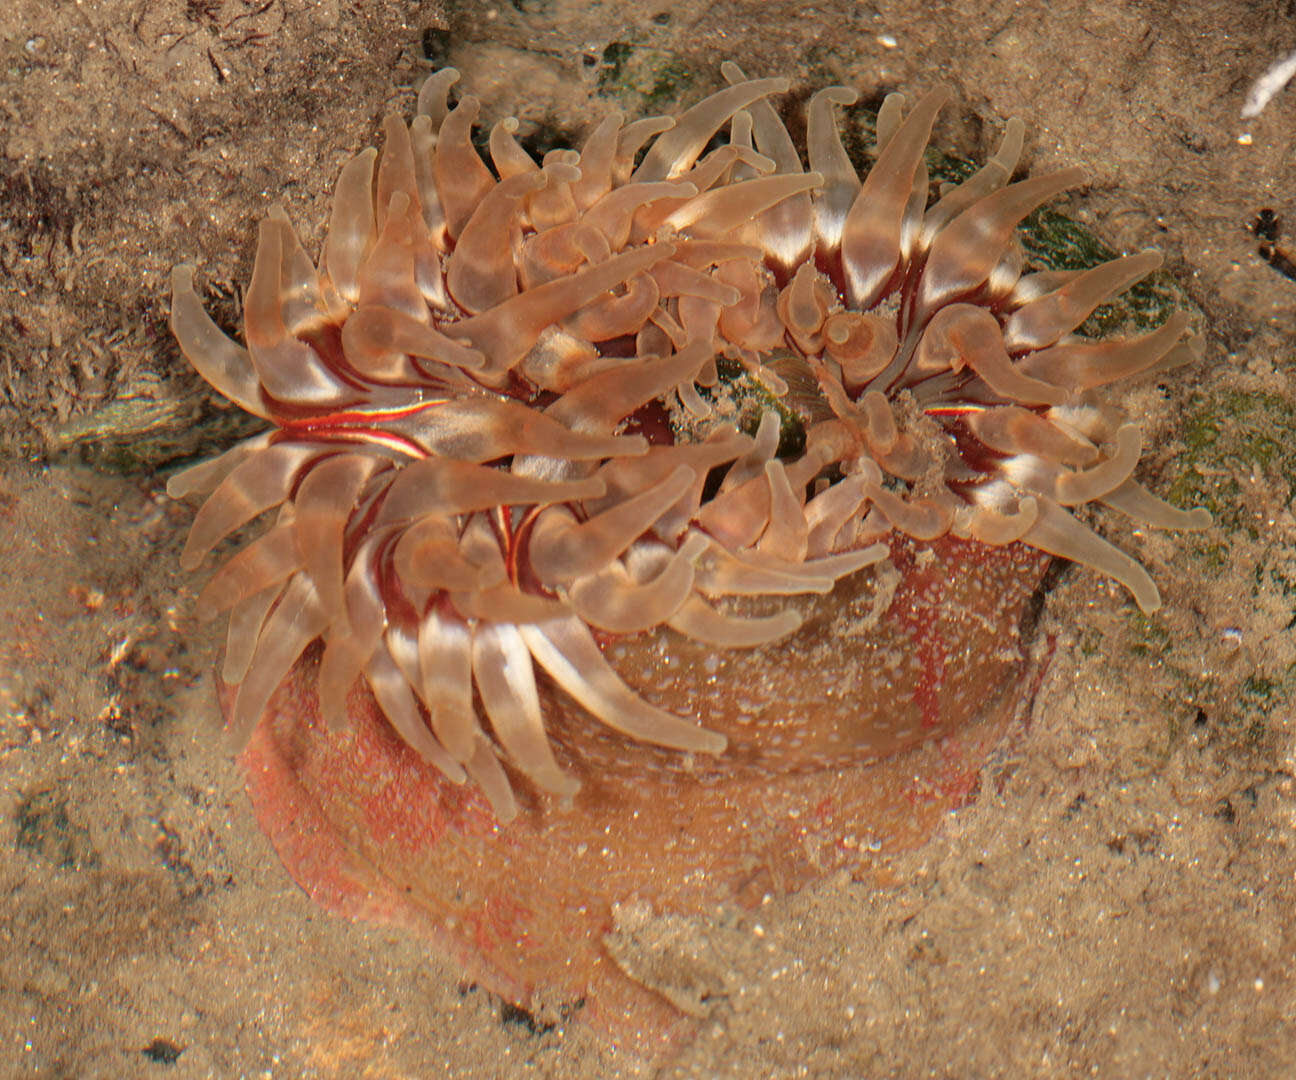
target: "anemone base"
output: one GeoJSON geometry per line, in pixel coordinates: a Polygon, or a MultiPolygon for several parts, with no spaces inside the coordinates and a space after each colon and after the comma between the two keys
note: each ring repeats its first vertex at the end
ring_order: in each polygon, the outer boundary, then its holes
{"type": "Polygon", "coordinates": [[[1021,625],[1047,561],[1019,545],[1000,549],[945,539],[920,552],[914,547],[892,554],[901,578],[880,621],[857,639],[841,637],[842,623],[869,607],[871,575],[859,574],[814,603],[815,618],[775,649],[782,663],[737,651],[724,660],[740,664],[717,683],[690,653],[659,647],[674,634],[642,635],[619,648],[618,669],[635,686],[662,662],[695,678],[668,680],[663,692],[642,691],[660,705],[693,715],[730,735],[733,754],[695,762],[611,736],[591,745],[588,720],[554,690],[546,708],[561,763],[581,779],[582,789],[568,806],[518,781],[522,814],[502,827],[477,788],[451,784],[395,736],[367,691],[352,691],[349,730],[331,735],[318,720],[314,654],[308,654],[279,689],[242,758],[257,819],[294,879],[320,904],[339,915],[401,924],[430,939],[482,986],[541,1015],[573,1015],[644,1058],[660,1059],[690,1033],[694,1021],[621,971],[604,946],[615,904],[640,901],[658,912],[706,918],[726,901],[750,906],[840,870],[885,881],[887,856],[923,843],[949,810],[969,800],[988,755],[1020,710],[1033,678],[1020,649],[1021,625]],[[783,730],[778,754],[759,753],[762,726],[751,723],[753,692],[762,708],[798,716],[790,731],[870,729],[878,717],[929,716],[905,748],[880,759],[847,761],[783,730]],[[876,701],[880,684],[908,696],[876,701]],[[760,682],[753,685],[747,664],[763,664],[760,682]],[[860,666],[882,668],[876,679],[861,679],[860,666]],[[915,682],[895,674],[912,668],[921,675],[915,682]]]}

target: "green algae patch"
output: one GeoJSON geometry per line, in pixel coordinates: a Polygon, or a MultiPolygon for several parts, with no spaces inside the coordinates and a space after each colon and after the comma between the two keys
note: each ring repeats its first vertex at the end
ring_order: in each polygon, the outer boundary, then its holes
{"type": "Polygon", "coordinates": [[[1232,388],[1194,390],[1186,402],[1181,430],[1184,450],[1175,458],[1167,496],[1175,505],[1205,505],[1225,533],[1240,533],[1252,540],[1260,540],[1266,527],[1262,517],[1247,509],[1243,486],[1252,476],[1260,477],[1285,504],[1296,498],[1296,441],[1278,435],[1296,431],[1296,403],[1273,391],[1232,388]]]}
{"type": "Polygon", "coordinates": [[[613,42],[602,50],[596,85],[600,95],[614,100],[630,113],[652,115],[668,111],[695,79],[695,72],[680,56],[668,50],[622,42],[613,42]]]}
{"type": "Polygon", "coordinates": [[[62,869],[83,869],[98,865],[99,858],[88,829],[74,820],[69,811],[70,800],[67,792],[55,787],[47,787],[32,792],[20,800],[14,814],[17,847],[62,869]]]}
{"type": "Polygon", "coordinates": [[[1144,657],[1163,657],[1171,651],[1173,643],[1171,632],[1159,614],[1146,615],[1136,609],[1131,610],[1128,622],[1130,636],[1128,648],[1133,655],[1144,657]]]}
{"type": "Polygon", "coordinates": [[[1267,730],[1270,717],[1279,709],[1290,710],[1291,704],[1296,697],[1296,665],[1292,665],[1276,678],[1253,674],[1243,681],[1241,693],[1241,710],[1247,721],[1246,736],[1249,741],[1260,742],[1267,730]]]}
{"type": "MultiPolygon", "coordinates": [[[[1032,213],[1023,223],[1019,235],[1031,269],[1084,270],[1120,256],[1086,227],[1061,213],[1046,207],[1032,213]]],[[[1156,271],[1134,285],[1113,302],[1100,306],[1078,330],[1088,337],[1101,338],[1121,332],[1142,333],[1157,329],[1175,312],[1181,310],[1198,311],[1188,295],[1171,276],[1162,271],[1156,271]]]]}
{"type": "MultiPolygon", "coordinates": [[[[1296,499],[1296,441],[1283,435],[1296,430],[1296,401],[1250,375],[1238,374],[1187,394],[1181,431],[1182,449],[1170,460],[1164,473],[1165,493],[1176,506],[1205,506],[1215,518],[1215,526],[1205,532],[1176,536],[1184,573],[1196,575],[1208,590],[1216,583],[1231,587],[1235,595],[1237,626],[1224,632],[1238,634],[1239,644],[1253,621],[1249,613],[1263,611],[1268,622],[1287,620],[1287,632],[1296,624],[1296,547],[1291,544],[1290,509],[1296,499]]],[[[1296,704],[1296,662],[1259,642],[1251,642],[1246,652],[1239,652],[1240,668],[1228,679],[1229,690],[1198,674],[1192,657],[1180,657],[1176,667],[1185,685],[1196,697],[1213,702],[1212,711],[1249,746],[1262,743],[1276,715],[1290,714],[1296,704]]]]}

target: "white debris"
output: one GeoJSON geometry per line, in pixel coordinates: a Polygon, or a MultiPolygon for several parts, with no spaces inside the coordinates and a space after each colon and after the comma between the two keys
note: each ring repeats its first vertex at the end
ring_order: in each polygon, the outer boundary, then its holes
{"type": "Polygon", "coordinates": [[[1259,115],[1273,98],[1277,95],[1296,74],[1296,50],[1283,58],[1276,61],[1252,84],[1241,112],[1242,118],[1251,118],[1259,115]]]}

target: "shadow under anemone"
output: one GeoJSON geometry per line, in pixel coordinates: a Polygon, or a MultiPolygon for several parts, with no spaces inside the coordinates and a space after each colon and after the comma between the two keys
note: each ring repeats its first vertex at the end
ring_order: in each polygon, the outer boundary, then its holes
{"type": "Polygon", "coordinates": [[[1134,479],[1143,437],[1103,389],[1163,373],[1200,355],[1182,314],[1138,338],[1093,342],[1076,332],[1093,311],[1160,264],[1150,252],[1079,271],[1026,273],[1016,229],[1033,209],[1084,178],[1075,168],[1010,184],[1023,134],[1014,120],[987,166],[933,198],[923,154],[944,93],[886,99],[877,120],[876,160],[861,181],[838,136],[835,113],[855,92],[831,86],[809,99],[805,163],[768,99],[789,86],[723,65],[729,86],[673,119],[607,117],[580,147],[531,159],[503,120],[489,133],[490,168],[471,144],[476,99],[448,108],[451,69],[430,76],[411,125],[389,116],[383,155],[367,149],[343,169],[318,267],[276,207],[263,225],[245,310],[246,349],[222,334],[203,311],[188,266],[174,271],[172,326],[186,356],[220,393],[274,427],[172,480],[172,495],[207,492],[182,559],[191,569],[237,528],[274,509],[274,524],[220,567],[198,601],[203,615],[229,614],[223,693],[232,739],[243,745],[258,819],[297,880],[326,905],[349,914],[404,920],[433,935],[473,976],[517,1005],[580,1003],[583,1019],[652,1055],[679,1035],[687,1000],[618,967],[604,943],[615,904],[636,899],[662,912],[701,914],[730,899],[748,903],[918,841],[974,787],[979,766],[1022,698],[1021,626],[1050,555],[1079,561],[1121,582],[1146,612],[1160,601],[1144,567],[1076,519],[1070,508],[1099,502],[1153,528],[1203,529],[1209,515],[1168,506],[1134,479]],[[721,371],[736,370],[766,404],[743,426],[748,408],[721,371]]]}

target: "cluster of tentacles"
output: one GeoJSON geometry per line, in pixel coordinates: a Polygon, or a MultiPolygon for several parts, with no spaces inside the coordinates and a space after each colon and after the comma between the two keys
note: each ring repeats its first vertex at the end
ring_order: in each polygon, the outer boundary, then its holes
{"type": "Polygon", "coordinates": [[[514,139],[511,119],[490,131],[488,168],[471,143],[477,100],[446,106],[455,71],[436,72],[422,88],[412,124],[388,117],[383,154],[367,149],[343,168],[318,268],[278,207],[263,224],[245,307],[246,349],[225,336],[203,311],[188,266],[174,271],[172,326],[186,357],[223,396],[272,423],[272,430],[174,478],[172,495],[208,491],[182,558],[190,569],[237,528],[277,506],[276,523],[220,568],[199,599],[203,613],[231,612],[223,678],[237,685],[234,737],[247,738],[277,685],[313,640],[323,639],[318,685],[324,716],[342,724],[348,690],[362,676],[399,735],[453,780],[474,779],[504,821],[518,809],[504,761],[547,792],[570,795],[578,784],[554,759],[536,687],[536,665],[604,724],[633,738],[686,751],[721,752],[724,738],[649,704],[626,686],[602,654],[601,640],[662,625],[719,647],[756,646],[797,629],[795,612],[743,618],[724,597],[828,592],[838,579],[885,558],[892,529],[925,540],[949,533],[993,544],[1020,542],[1089,565],[1125,584],[1145,611],[1160,601],[1144,569],[1081,523],[1066,508],[1097,500],[1153,527],[1202,528],[1208,517],[1171,508],[1131,478],[1142,448],[1139,429],[1095,392],[1116,381],[1163,371],[1198,354],[1181,317],[1132,340],[1092,342],[1074,333],[1095,308],[1159,265],[1154,253],[1117,259],[1083,272],[1023,274],[1016,227],[1031,210],[1083,178],[1075,168],[1011,184],[1023,130],[1011,121],[997,155],[980,171],[931,200],[923,154],[944,93],[931,92],[906,113],[901,95],[888,97],[877,120],[876,160],[861,182],[838,135],[834,108],[856,100],[848,88],[823,88],[807,104],[807,167],[768,98],[789,89],[785,79],[749,79],[727,63],[729,85],[674,119],[607,117],[577,150],[551,150],[539,164],[514,139]],[[817,387],[797,452],[780,449],[780,415],[769,409],[746,435],[721,415],[718,361],[782,398],[793,375],[817,387]]]}

